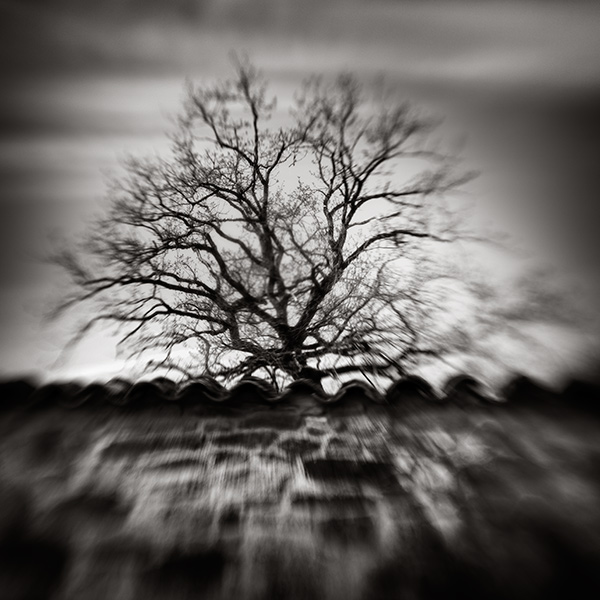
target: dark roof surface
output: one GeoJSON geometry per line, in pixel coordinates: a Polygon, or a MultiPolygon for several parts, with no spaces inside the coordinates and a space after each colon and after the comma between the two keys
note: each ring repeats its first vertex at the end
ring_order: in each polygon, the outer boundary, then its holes
{"type": "Polygon", "coordinates": [[[344,410],[359,406],[366,407],[389,406],[409,408],[420,405],[457,405],[462,407],[495,406],[522,408],[541,406],[566,406],[600,412],[600,386],[587,382],[575,380],[570,382],[562,392],[556,392],[525,376],[516,377],[496,393],[472,376],[460,374],[448,380],[440,393],[426,380],[417,376],[409,376],[394,382],[383,392],[362,381],[354,380],[343,383],[335,394],[325,394],[320,383],[312,379],[297,379],[279,391],[267,381],[252,377],[227,387],[210,377],[201,377],[195,380],[179,383],[164,377],[134,382],[118,378],[102,383],[55,382],[39,385],[27,380],[15,380],[0,382],[0,408],[40,408],[55,405],[70,409],[103,405],[134,408],[165,404],[199,408],[235,410],[259,406],[273,407],[298,406],[314,406],[326,411],[344,410]]]}

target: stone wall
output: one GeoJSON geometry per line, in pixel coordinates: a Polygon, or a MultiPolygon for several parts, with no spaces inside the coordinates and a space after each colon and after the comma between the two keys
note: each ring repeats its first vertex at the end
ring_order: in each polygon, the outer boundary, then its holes
{"type": "Polygon", "coordinates": [[[422,382],[408,381],[393,387],[384,398],[360,385],[346,386],[336,398],[324,398],[316,386],[304,381],[276,400],[257,383],[240,386],[227,396],[206,382],[179,390],[163,382],[134,387],[118,384],[88,388],[61,386],[32,389],[23,384],[6,385],[0,418],[0,597],[8,599],[241,599],[459,599],[599,598],[600,587],[600,443],[596,405],[590,404],[588,387],[573,387],[560,397],[521,379],[497,402],[488,401],[463,379],[439,399],[422,382]]]}

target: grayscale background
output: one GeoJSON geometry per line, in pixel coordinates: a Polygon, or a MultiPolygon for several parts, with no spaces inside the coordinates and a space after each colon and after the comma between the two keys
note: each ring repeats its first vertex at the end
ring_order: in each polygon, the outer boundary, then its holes
{"type": "Polygon", "coordinates": [[[448,129],[466,134],[468,162],[483,172],[473,189],[485,215],[509,232],[523,260],[493,254],[476,256],[496,278],[496,302],[519,302],[519,276],[535,262],[544,273],[542,296],[557,299],[538,306],[522,325],[537,341],[533,346],[505,338],[496,344],[504,359],[552,382],[570,374],[595,374],[599,354],[598,277],[600,263],[598,161],[600,129],[600,6],[597,2],[511,1],[303,0],[206,0],[140,1],[14,0],[0,2],[0,368],[3,377],[16,375],[104,377],[122,369],[113,336],[99,332],[82,341],[68,357],[57,360],[68,337],[69,321],[45,323],[43,312],[61,290],[61,274],[44,261],[56,240],[83,230],[87,221],[104,210],[105,176],[114,171],[123,155],[161,152],[182,96],[185,77],[198,82],[231,74],[231,51],[247,55],[269,77],[281,111],[305,76],[352,71],[368,85],[383,78],[395,91],[444,117],[448,129]]]}

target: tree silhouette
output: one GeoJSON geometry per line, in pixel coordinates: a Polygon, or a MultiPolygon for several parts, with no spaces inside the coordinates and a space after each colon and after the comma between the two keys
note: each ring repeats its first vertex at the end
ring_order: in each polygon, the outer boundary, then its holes
{"type": "Polygon", "coordinates": [[[457,158],[431,140],[435,125],[407,104],[398,104],[385,95],[370,97],[352,76],[339,76],[333,83],[314,79],[305,84],[284,124],[261,74],[249,64],[239,64],[234,78],[213,86],[188,86],[185,105],[172,138],[172,152],[167,158],[129,159],[110,189],[110,210],[81,244],[61,254],[60,260],[74,280],[74,291],[61,308],[92,301],[98,312],[79,329],[79,336],[102,320],[123,325],[122,344],[132,354],[158,355],[160,365],[176,365],[185,372],[235,377],[258,373],[299,375],[305,367],[318,367],[326,373],[360,371],[385,373],[404,369],[420,356],[439,353],[444,343],[428,333],[427,325],[426,270],[417,266],[427,260],[431,245],[455,240],[460,223],[446,196],[470,176],[456,173],[457,158]]]}

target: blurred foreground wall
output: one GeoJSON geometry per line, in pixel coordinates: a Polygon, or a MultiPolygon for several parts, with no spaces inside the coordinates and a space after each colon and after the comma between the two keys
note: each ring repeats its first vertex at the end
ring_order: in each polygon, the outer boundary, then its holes
{"type": "Polygon", "coordinates": [[[560,397],[521,379],[508,390],[503,403],[486,402],[472,386],[459,383],[442,399],[432,397],[422,382],[399,383],[380,399],[361,386],[348,386],[334,398],[320,398],[309,385],[292,389],[280,401],[272,401],[252,385],[239,388],[225,400],[207,399],[210,391],[200,385],[168,393],[150,384],[128,389],[49,387],[34,392],[24,384],[6,387],[0,422],[0,596],[6,599],[305,599],[463,599],[598,598],[600,575],[600,448],[597,405],[584,406],[590,390],[574,387],[560,397]]]}

